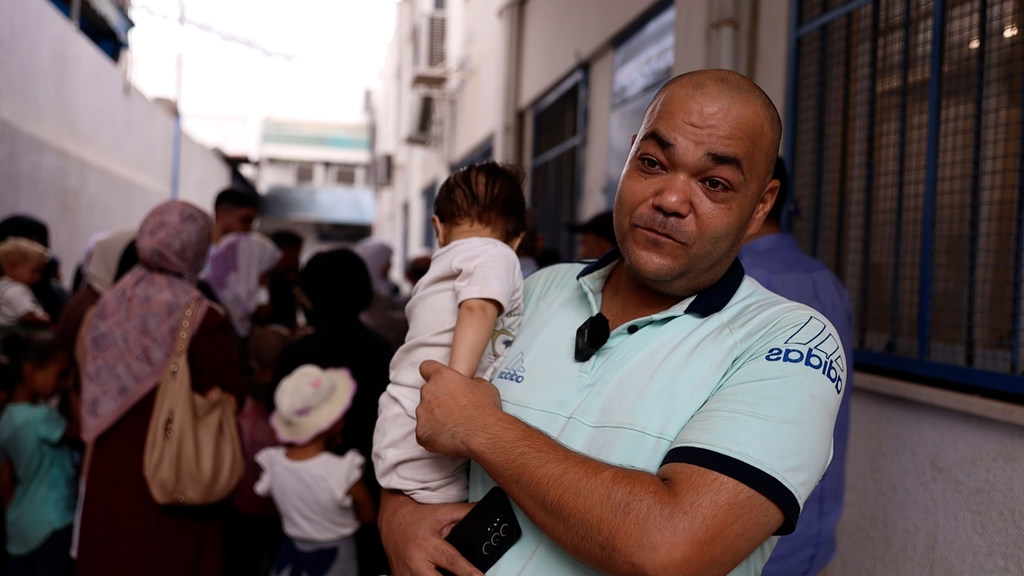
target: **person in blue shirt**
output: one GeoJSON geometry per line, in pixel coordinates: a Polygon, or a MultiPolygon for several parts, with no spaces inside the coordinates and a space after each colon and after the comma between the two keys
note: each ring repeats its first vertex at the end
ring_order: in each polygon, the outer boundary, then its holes
{"type": "Polygon", "coordinates": [[[0,448],[6,456],[3,473],[13,472],[13,494],[8,492],[10,478],[4,478],[3,503],[6,509],[7,550],[8,554],[7,571],[8,576],[27,575],[64,576],[71,574],[72,565],[69,553],[76,500],[76,476],[74,452],[67,440],[77,437],[77,428],[47,403],[61,388],[70,389],[67,354],[57,346],[52,335],[27,335],[13,332],[4,341],[13,389],[0,416],[0,448]]]}
{"type": "MultiPolygon", "coordinates": [[[[792,235],[782,231],[782,215],[787,206],[789,182],[786,166],[782,158],[777,158],[773,178],[781,183],[775,202],[760,230],[747,238],[739,253],[739,258],[747,274],[772,291],[791,300],[805,304],[824,314],[835,327],[846,349],[846,359],[853,359],[853,320],[850,299],[842,283],[826,265],[802,251],[792,235]]],[[[832,459],[824,475],[805,503],[795,531],[779,540],[762,572],[762,576],[813,576],[822,572],[836,552],[836,532],[843,506],[845,462],[849,429],[851,371],[847,372],[846,391],[843,395],[834,430],[832,459]]]]}

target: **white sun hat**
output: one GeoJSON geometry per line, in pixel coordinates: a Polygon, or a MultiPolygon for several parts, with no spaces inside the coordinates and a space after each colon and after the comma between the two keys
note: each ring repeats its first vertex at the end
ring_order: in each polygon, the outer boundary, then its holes
{"type": "Polygon", "coordinates": [[[297,368],[280,382],[274,395],[275,409],[270,418],[270,423],[279,441],[286,444],[306,444],[338,422],[350,408],[356,389],[356,384],[347,368],[322,369],[309,363],[297,368]]]}

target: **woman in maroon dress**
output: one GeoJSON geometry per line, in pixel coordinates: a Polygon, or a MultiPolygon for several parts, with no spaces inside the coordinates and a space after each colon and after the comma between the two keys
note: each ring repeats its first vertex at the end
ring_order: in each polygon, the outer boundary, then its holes
{"type": "Polygon", "coordinates": [[[234,332],[226,315],[201,295],[194,281],[204,262],[210,241],[211,223],[205,212],[187,202],[169,201],[157,207],[146,216],[138,231],[136,243],[140,264],[100,299],[91,318],[82,329],[82,437],[90,446],[87,451],[83,504],[78,531],[76,574],[80,576],[124,574],[221,576],[225,503],[192,507],[159,506],[151,497],[142,473],[144,443],[158,384],[170,358],[181,317],[189,301],[197,303],[191,326],[193,333],[188,355],[194,391],[202,393],[216,387],[236,396],[243,390],[234,332]]]}

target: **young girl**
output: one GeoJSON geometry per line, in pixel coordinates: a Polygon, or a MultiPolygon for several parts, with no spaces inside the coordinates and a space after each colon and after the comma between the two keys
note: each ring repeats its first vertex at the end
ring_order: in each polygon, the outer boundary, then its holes
{"type": "Polygon", "coordinates": [[[354,534],[362,523],[375,522],[376,513],[372,498],[361,480],[364,458],[354,449],[341,456],[334,455],[328,450],[339,442],[344,415],[351,405],[356,385],[347,369],[323,369],[307,363],[299,367],[281,381],[274,395],[275,409],[270,418],[271,425],[283,446],[264,448],[255,457],[264,472],[254,488],[259,495],[271,495],[281,515],[285,537],[273,571],[274,576],[303,574],[322,576],[355,576],[358,572],[354,534]]]}
{"type": "Polygon", "coordinates": [[[4,348],[9,360],[9,379],[13,386],[0,418],[0,449],[5,454],[3,492],[0,496],[6,509],[7,549],[8,555],[7,572],[9,576],[42,574],[55,576],[71,574],[72,565],[69,552],[76,499],[76,475],[73,449],[67,441],[77,437],[77,428],[46,402],[61,390],[70,390],[66,354],[60,351],[51,335],[26,335],[16,332],[5,337],[4,348]]]}

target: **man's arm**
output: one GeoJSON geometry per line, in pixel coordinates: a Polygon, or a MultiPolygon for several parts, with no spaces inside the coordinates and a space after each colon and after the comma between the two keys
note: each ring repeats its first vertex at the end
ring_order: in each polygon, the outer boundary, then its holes
{"type": "Polygon", "coordinates": [[[491,340],[496,320],[501,311],[500,305],[495,300],[480,298],[472,298],[460,302],[454,332],[449,367],[469,377],[474,376],[488,344],[491,340]]]}
{"type": "Polygon", "coordinates": [[[584,563],[604,573],[631,575],[654,574],[726,574],[782,525],[783,513],[773,502],[747,486],[719,473],[687,464],[666,464],[655,474],[616,467],[568,450],[550,437],[502,411],[497,390],[481,380],[469,380],[431,361],[420,368],[426,381],[417,413],[417,440],[429,450],[474,459],[509,494],[537,526],[559,546],[584,563]]]}

